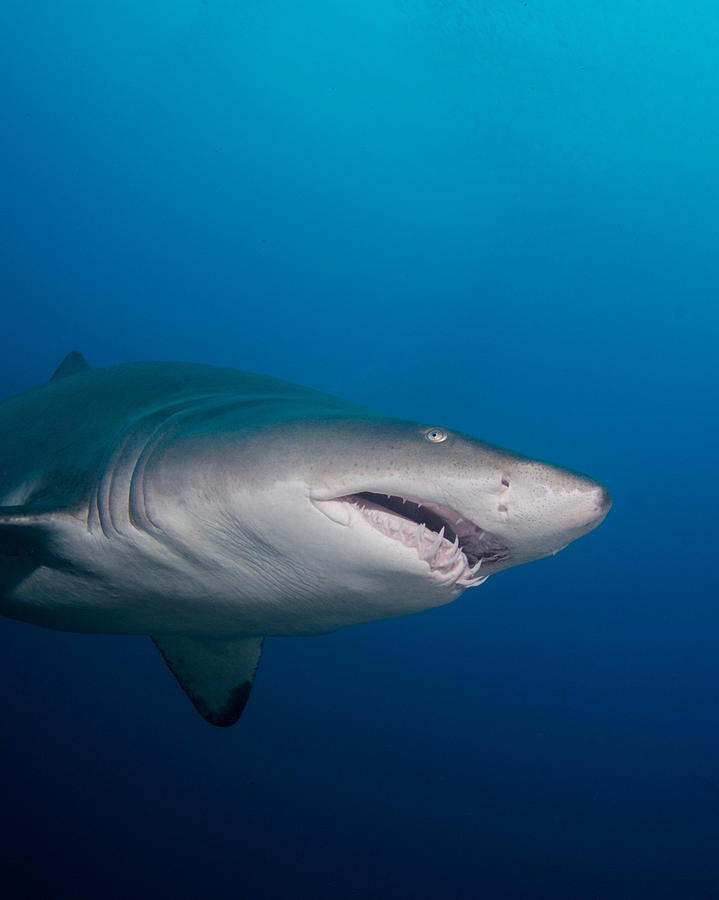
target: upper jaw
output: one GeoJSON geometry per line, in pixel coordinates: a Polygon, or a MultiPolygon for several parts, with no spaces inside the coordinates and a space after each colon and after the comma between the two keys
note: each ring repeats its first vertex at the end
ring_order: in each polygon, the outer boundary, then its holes
{"type": "Polygon", "coordinates": [[[435,582],[461,590],[480,584],[493,572],[506,567],[511,554],[509,549],[498,537],[450,506],[406,496],[363,491],[323,499],[310,495],[312,504],[328,518],[338,524],[346,526],[359,518],[387,537],[414,551],[419,559],[427,566],[427,572],[435,582]]]}

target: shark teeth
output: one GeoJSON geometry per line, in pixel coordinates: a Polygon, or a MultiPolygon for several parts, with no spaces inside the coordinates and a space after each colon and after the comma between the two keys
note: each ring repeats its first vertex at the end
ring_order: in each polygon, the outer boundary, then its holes
{"type": "Polygon", "coordinates": [[[433,581],[438,585],[456,587],[461,590],[483,583],[491,572],[486,570],[489,565],[503,562],[511,557],[510,549],[495,535],[487,531],[449,506],[394,494],[361,491],[354,493],[325,498],[310,495],[310,502],[331,521],[342,526],[352,526],[358,513],[380,533],[414,551],[419,559],[427,565],[433,581]]]}
{"type": "MultiPolygon", "coordinates": [[[[386,536],[415,550],[420,560],[427,563],[431,572],[438,576],[442,584],[457,585],[463,589],[483,582],[487,576],[476,577],[484,560],[480,559],[473,567],[462,549],[459,536],[453,533],[453,541],[447,538],[445,525],[441,526],[439,531],[434,531],[424,523],[417,523],[394,513],[356,495],[340,498],[346,503],[355,507],[372,526],[386,536]]],[[[334,510],[332,518],[336,521],[340,518],[334,510]]],[[[484,534],[481,529],[477,528],[477,534],[484,534]]],[[[419,509],[422,504],[415,504],[419,509]]]]}
{"type": "Polygon", "coordinates": [[[445,527],[443,526],[437,536],[432,546],[427,559],[432,569],[434,567],[434,563],[445,533],[445,527]]]}
{"type": "Polygon", "coordinates": [[[482,565],[483,560],[481,557],[473,568],[469,568],[467,572],[463,574],[462,578],[458,579],[457,583],[461,585],[465,585],[469,586],[483,583],[488,576],[483,576],[477,579],[476,577],[482,565]]]}

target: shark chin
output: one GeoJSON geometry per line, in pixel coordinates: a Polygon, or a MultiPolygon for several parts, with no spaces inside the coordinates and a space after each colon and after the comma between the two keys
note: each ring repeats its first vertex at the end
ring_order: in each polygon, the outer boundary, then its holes
{"type": "Polygon", "coordinates": [[[266,636],[316,635],[345,626],[417,612],[444,604],[503,570],[552,555],[600,525],[612,504],[607,488],[585,474],[530,458],[439,425],[389,416],[289,382],[238,370],[174,362],[144,362],[94,369],[75,350],[64,359],[49,382],[0,403],[0,614],[56,630],[149,636],[194,707],[207,722],[224,728],[236,722],[246,706],[266,636]]]}

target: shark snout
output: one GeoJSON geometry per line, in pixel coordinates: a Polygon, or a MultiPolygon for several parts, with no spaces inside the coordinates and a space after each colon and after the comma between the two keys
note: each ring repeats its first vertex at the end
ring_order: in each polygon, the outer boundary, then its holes
{"type": "Polygon", "coordinates": [[[523,461],[507,472],[503,482],[506,486],[504,493],[496,495],[495,520],[489,527],[511,548],[512,564],[541,558],[554,553],[596,528],[606,516],[611,506],[611,495],[605,486],[584,475],[547,464],[531,461],[523,461]]]}
{"type": "Polygon", "coordinates": [[[595,527],[601,523],[608,513],[612,504],[611,494],[605,486],[599,483],[595,483],[591,491],[592,495],[593,508],[585,524],[591,529],[595,527]]]}

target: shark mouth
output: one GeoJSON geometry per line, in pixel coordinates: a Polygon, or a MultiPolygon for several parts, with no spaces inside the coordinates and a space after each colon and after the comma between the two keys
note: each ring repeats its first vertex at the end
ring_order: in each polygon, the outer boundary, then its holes
{"type": "Polygon", "coordinates": [[[374,528],[390,538],[415,549],[420,559],[428,563],[430,570],[439,573],[444,583],[455,584],[463,589],[481,584],[492,573],[486,569],[509,558],[510,551],[498,538],[449,507],[429,502],[426,503],[399,496],[368,492],[361,492],[336,498],[336,500],[352,504],[374,528]]]}

